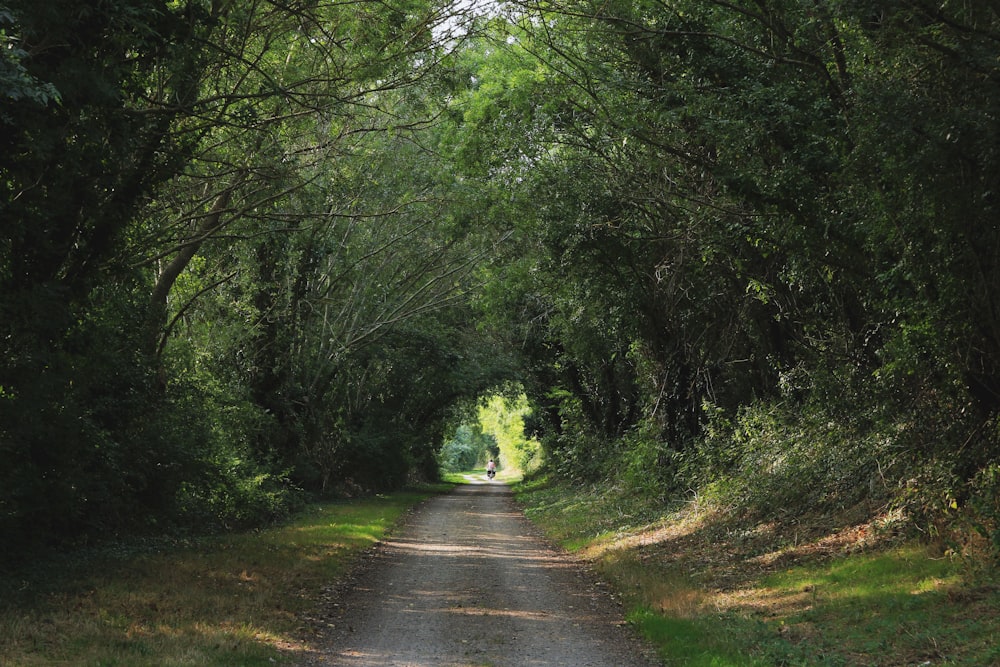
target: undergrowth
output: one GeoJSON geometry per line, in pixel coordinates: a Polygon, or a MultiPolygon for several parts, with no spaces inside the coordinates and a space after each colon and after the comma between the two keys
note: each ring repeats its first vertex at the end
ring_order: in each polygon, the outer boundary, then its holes
{"type": "Polygon", "coordinates": [[[899,519],[861,503],[838,512],[829,510],[754,521],[713,497],[691,495],[669,508],[607,484],[580,488],[542,477],[522,482],[516,489],[526,512],[555,541],[589,561],[623,598],[631,621],[659,650],[665,665],[702,667],[845,666],[901,667],[911,665],[977,666],[1000,663],[996,625],[1000,604],[1000,588],[993,570],[934,541],[915,539],[898,531],[899,519]]]}

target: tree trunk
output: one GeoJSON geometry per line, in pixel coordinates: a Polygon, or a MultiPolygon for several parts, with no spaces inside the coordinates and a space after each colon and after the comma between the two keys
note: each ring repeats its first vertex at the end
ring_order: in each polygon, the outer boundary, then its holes
{"type": "Polygon", "coordinates": [[[168,262],[159,275],[151,293],[147,318],[146,351],[149,358],[158,361],[163,349],[163,343],[170,330],[166,327],[168,308],[168,296],[177,279],[196,254],[205,240],[219,227],[223,213],[228,209],[232,196],[232,188],[228,188],[217,196],[212,207],[191,238],[182,245],[176,255],[168,262]]]}

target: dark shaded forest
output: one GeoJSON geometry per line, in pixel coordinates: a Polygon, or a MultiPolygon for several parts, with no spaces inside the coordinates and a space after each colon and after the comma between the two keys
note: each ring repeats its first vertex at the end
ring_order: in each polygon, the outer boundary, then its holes
{"type": "Polygon", "coordinates": [[[547,470],[582,483],[601,479],[666,503],[695,489],[708,489],[747,514],[779,515],[860,505],[903,512],[916,529],[959,532],[1000,548],[1000,140],[1000,3],[915,0],[529,0],[478,6],[428,0],[0,0],[0,524],[5,560],[102,536],[250,527],[285,515],[306,498],[387,490],[437,475],[440,449],[486,393],[526,393],[547,470]]]}

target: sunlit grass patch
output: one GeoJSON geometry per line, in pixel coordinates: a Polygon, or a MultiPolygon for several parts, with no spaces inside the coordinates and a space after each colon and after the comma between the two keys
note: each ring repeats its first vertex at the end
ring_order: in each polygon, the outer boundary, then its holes
{"type": "Polygon", "coordinates": [[[939,557],[922,545],[880,546],[869,527],[831,522],[831,516],[817,517],[820,528],[807,525],[808,516],[795,524],[791,534],[775,523],[757,526],[737,524],[706,502],[678,508],[642,508],[640,499],[624,497],[607,488],[573,489],[537,480],[517,487],[527,513],[555,541],[590,561],[626,604],[631,622],[658,647],[666,665],[737,667],[785,665],[839,667],[856,666],[905,667],[920,665],[977,667],[1000,664],[1000,586],[983,580],[980,570],[972,580],[962,561],[939,557]]]}
{"type": "Polygon", "coordinates": [[[34,587],[38,594],[20,593],[24,604],[0,606],[0,665],[166,665],[272,665],[290,660],[298,652],[306,650],[313,630],[305,619],[331,583],[346,572],[360,552],[374,545],[408,508],[444,486],[424,491],[358,500],[313,505],[289,525],[249,533],[209,538],[120,558],[107,557],[80,566],[62,576],[59,584],[26,580],[21,587],[34,587]]]}
{"type": "Polygon", "coordinates": [[[781,655],[791,651],[798,654],[865,656],[863,663],[849,662],[845,664],[901,665],[910,664],[984,665],[996,664],[1000,597],[993,588],[982,589],[966,584],[959,562],[933,557],[926,549],[916,544],[881,553],[848,555],[826,563],[807,563],[761,578],[759,597],[799,594],[798,602],[777,613],[770,623],[786,641],[785,647],[772,642],[767,648],[770,655],[781,655]]]}
{"type": "Polygon", "coordinates": [[[924,548],[914,544],[888,552],[844,557],[820,565],[814,564],[793,567],[766,577],[762,582],[765,586],[783,589],[823,590],[825,595],[842,602],[871,600],[894,595],[906,596],[940,592],[947,587],[961,584],[961,572],[952,561],[944,558],[935,558],[924,548]]]}

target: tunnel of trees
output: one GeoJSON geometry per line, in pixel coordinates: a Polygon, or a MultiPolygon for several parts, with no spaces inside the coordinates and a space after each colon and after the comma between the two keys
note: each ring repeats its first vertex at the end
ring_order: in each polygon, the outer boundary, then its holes
{"type": "Polygon", "coordinates": [[[721,480],[745,512],[893,503],[918,517],[961,510],[1000,545],[1000,194],[1000,5],[992,1],[870,0],[529,0],[479,4],[424,0],[0,0],[0,530],[8,555],[105,534],[252,525],[284,514],[305,496],[386,490],[437,474],[440,448],[485,392],[523,390],[532,409],[525,428],[542,441],[545,467],[579,483],[609,479],[662,499],[721,480]]]}

